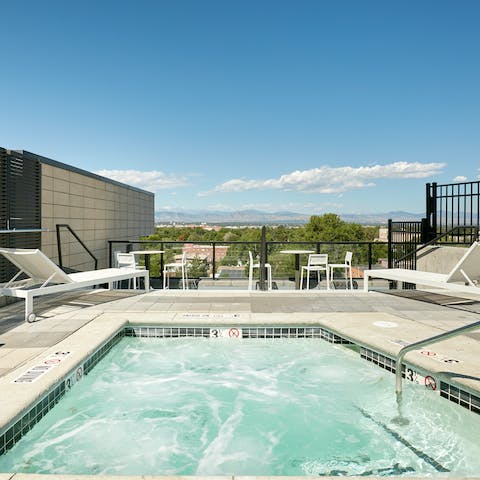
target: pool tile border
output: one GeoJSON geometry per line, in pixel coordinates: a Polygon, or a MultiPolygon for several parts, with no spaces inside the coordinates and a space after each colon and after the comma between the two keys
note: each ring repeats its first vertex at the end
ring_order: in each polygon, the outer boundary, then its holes
{"type": "Polygon", "coordinates": [[[385,355],[372,350],[365,347],[360,347],[360,354],[361,358],[366,360],[392,373],[396,373],[396,361],[393,359],[385,355]]]}
{"type": "Polygon", "coordinates": [[[79,380],[83,374],[88,374],[94,367],[111,349],[124,336],[123,331],[120,331],[111,338],[100,347],[85,361],[81,367],[81,375],[77,374],[79,366],[77,367],[46,392],[21,418],[17,420],[2,434],[0,434],[0,456],[14,446],[20,439],[24,435],[47,413],[55,406],[68,390],[72,387],[74,382],[79,380]]]}
{"type": "Polygon", "coordinates": [[[442,381],[440,384],[440,395],[445,398],[475,413],[480,414],[480,397],[474,395],[464,390],[442,381]]]}
{"type": "MultiPolygon", "coordinates": [[[[248,338],[271,339],[280,338],[321,338],[331,343],[340,344],[354,344],[351,341],[320,327],[240,327],[241,331],[241,338],[248,338]]],[[[147,326],[126,326],[124,330],[125,336],[138,337],[172,338],[191,337],[197,337],[210,338],[212,327],[169,327],[147,326]]]]}
{"type": "Polygon", "coordinates": [[[111,349],[115,345],[124,337],[124,330],[122,329],[118,332],[100,347],[83,363],[83,374],[85,375],[89,373],[103,358],[111,349]]]}
{"type": "Polygon", "coordinates": [[[37,402],[33,406],[28,412],[19,419],[8,429],[0,436],[0,456],[8,450],[14,446],[20,439],[24,435],[47,413],[55,406],[65,393],[65,381],[63,380],[48,392],[37,402]]]}

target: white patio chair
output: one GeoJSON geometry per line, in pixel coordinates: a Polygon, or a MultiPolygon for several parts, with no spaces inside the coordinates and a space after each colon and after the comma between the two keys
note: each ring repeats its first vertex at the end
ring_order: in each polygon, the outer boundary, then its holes
{"type": "Polygon", "coordinates": [[[348,289],[348,285],[350,286],[350,290],[354,290],[353,289],[352,266],[351,265],[353,253],[347,250],[344,263],[333,263],[328,265],[330,270],[330,279],[333,280],[334,276],[334,269],[340,269],[340,268],[344,269],[345,275],[345,289],[348,289]]]}
{"type": "MultiPolygon", "coordinates": [[[[260,263],[254,263],[253,256],[251,251],[249,251],[249,278],[248,289],[249,291],[253,290],[253,271],[255,268],[260,269],[261,266],[260,263]]],[[[265,267],[267,270],[267,287],[269,291],[272,290],[272,269],[270,263],[265,263],[265,267]]]]}
{"type": "Polygon", "coordinates": [[[310,287],[310,272],[317,272],[318,284],[320,286],[321,273],[323,270],[326,274],[327,288],[328,291],[330,289],[329,276],[328,258],[328,254],[310,254],[308,259],[308,263],[306,266],[302,266],[301,270],[300,285],[300,289],[303,289],[303,279],[304,271],[306,274],[306,289],[308,290],[310,287]]]}
{"type": "Polygon", "coordinates": [[[182,285],[182,289],[184,290],[188,289],[187,261],[187,254],[188,253],[184,252],[180,262],[176,262],[164,264],[163,275],[163,288],[165,289],[170,288],[170,273],[177,272],[179,269],[181,273],[182,285]]]}
{"type": "Polygon", "coordinates": [[[62,270],[42,252],[37,249],[0,248],[0,253],[19,269],[18,273],[0,289],[0,295],[22,298],[25,300],[25,321],[32,322],[36,320],[36,316],[33,310],[33,301],[34,297],[63,292],[107,283],[110,290],[115,282],[132,278],[144,278],[145,291],[149,291],[149,271],[130,268],[112,268],[67,274],[62,270]],[[14,283],[22,273],[30,278],[30,285],[23,285],[15,286],[14,283]]]}
{"type": "MultiPolygon", "coordinates": [[[[140,270],[144,270],[145,268],[144,266],[140,266],[137,262],[134,254],[132,253],[116,252],[115,257],[115,264],[116,268],[126,268],[140,270]]],[[[137,287],[137,279],[132,277],[129,281],[129,288],[132,284],[134,289],[138,288],[137,287]]]]}

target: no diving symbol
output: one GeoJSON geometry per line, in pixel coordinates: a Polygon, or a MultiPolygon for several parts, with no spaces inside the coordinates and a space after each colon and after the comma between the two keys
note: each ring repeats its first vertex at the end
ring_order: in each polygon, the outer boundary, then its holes
{"type": "Polygon", "coordinates": [[[427,350],[424,350],[420,352],[422,355],[432,357],[438,355],[435,352],[427,350]]]}
{"type": "Polygon", "coordinates": [[[61,359],[59,358],[51,358],[53,359],[48,359],[44,361],[44,364],[47,365],[55,365],[60,363],[61,361],[61,359]]]}
{"type": "Polygon", "coordinates": [[[424,381],[425,385],[426,388],[432,390],[436,390],[436,388],[437,388],[435,379],[431,376],[427,375],[429,376],[426,376],[424,381]]]}
{"type": "Polygon", "coordinates": [[[228,332],[229,337],[232,338],[238,338],[240,335],[240,333],[238,329],[236,328],[230,328],[230,330],[228,332]]]}

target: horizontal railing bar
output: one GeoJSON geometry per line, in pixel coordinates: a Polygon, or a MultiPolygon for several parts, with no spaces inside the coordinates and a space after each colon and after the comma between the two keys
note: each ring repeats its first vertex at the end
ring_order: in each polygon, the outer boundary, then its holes
{"type": "MultiPolygon", "coordinates": [[[[154,243],[175,244],[217,244],[234,245],[251,244],[253,245],[262,243],[259,241],[222,241],[218,240],[212,241],[203,241],[191,240],[193,241],[185,240],[184,241],[172,240],[108,240],[109,243],[123,243],[150,244],[154,243]]],[[[310,245],[314,244],[329,245],[386,245],[389,243],[385,241],[337,241],[339,242],[331,241],[266,241],[266,244],[271,245],[310,245]]]]}

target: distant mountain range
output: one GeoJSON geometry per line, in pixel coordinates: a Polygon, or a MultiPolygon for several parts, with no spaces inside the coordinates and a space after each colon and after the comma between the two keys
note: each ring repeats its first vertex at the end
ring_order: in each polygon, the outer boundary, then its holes
{"type": "MultiPolygon", "coordinates": [[[[225,211],[199,210],[193,210],[189,211],[157,211],[155,214],[156,224],[199,224],[204,223],[222,225],[260,225],[275,224],[300,225],[309,221],[311,215],[286,211],[272,212],[268,212],[257,210],[225,211]]],[[[339,214],[339,217],[344,221],[366,225],[378,225],[387,224],[388,219],[392,219],[398,221],[404,221],[421,220],[422,214],[411,213],[402,211],[395,211],[393,212],[370,214],[339,214]]]]}

